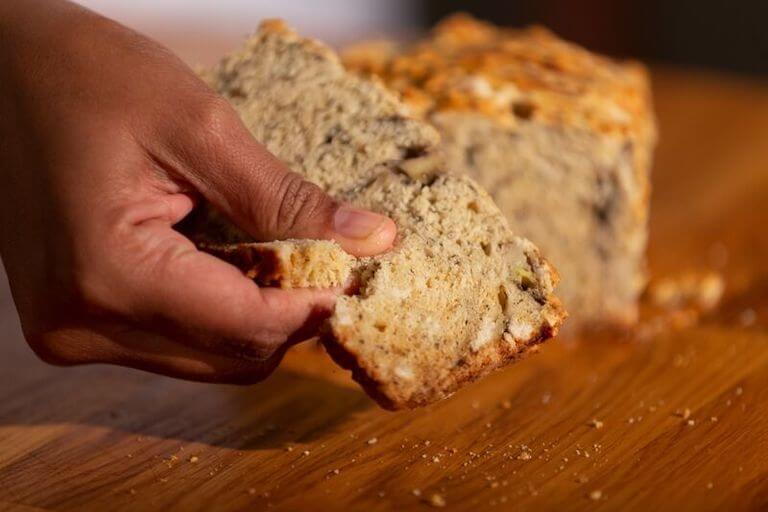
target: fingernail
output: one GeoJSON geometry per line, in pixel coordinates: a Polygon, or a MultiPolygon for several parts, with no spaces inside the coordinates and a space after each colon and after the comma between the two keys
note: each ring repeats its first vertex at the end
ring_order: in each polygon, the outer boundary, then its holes
{"type": "Polygon", "coordinates": [[[370,211],[357,209],[352,207],[342,206],[336,212],[334,216],[333,225],[335,231],[346,238],[357,239],[364,239],[368,238],[379,230],[387,220],[387,217],[381,215],[370,211]]]}

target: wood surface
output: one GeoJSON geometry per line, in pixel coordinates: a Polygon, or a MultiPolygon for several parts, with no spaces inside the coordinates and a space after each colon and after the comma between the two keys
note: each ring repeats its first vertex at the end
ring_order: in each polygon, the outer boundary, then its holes
{"type": "Polygon", "coordinates": [[[380,410],[321,352],[310,349],[290,354],[284,365],[263,384],[244,388],[187,383],[116,367],[54,368],[37,361],[23,341],[4,279],[0,296],[0,509],[81,511],[208,510],[421,510],[444,503],[451,510],[768,510],[768,87],[720,76],[657,70],[654,81],[661,136],[655,170],[649,257],[654,276],[673,276],[689,270],[715,269],[725,277],[726,289],[720,308],[689,327],[648,336],[595,333],[574,341],[556,340],[545,345],[539,354],[459,392],[454,398],[421,410],[393,413],[380,410]]]}

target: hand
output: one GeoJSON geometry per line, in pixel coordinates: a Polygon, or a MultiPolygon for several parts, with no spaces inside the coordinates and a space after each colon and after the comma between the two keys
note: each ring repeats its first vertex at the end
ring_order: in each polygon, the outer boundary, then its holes
{"type": "Polygon", "coordinates": [[[389,249],[396,233],[393,221],[383,216],[338,205],[321,190],[290,171],[250,136],[231,107],[207,88],[183,63],[159,45],[115,23],[61,0],[0,3],[0,250],[27,341],[40,357],[53,364],[113,363],[193,380],[252,383],[265,377],[279,361],[288,344],[308,336],[332,306],[339,290],[281,290],[258,287],[233,267],[200,251],[172,227],[189,213],[199,197],[210,202],[258,240],[289,238],[331,238],[356,255],[372,255],[389,249]]]}

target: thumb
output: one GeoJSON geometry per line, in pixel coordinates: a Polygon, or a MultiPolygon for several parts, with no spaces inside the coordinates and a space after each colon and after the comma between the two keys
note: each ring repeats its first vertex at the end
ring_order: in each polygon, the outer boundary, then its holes
{"type": "Polygon", "coordinates": [[[177,136],[173,139],[178,148],[183,144],[185,149],[173,152],[181,159],[181,167],[191,174],[188,178],[203,196],[241,228],[258,240],[267,241],[291,238],[335,239],[347,252],[360,256],[379,254],[390,248],[396,235],[396,225],[388,217],[369,211],[338,203],[314,184],[292,171],[251,136],[232,107],[223,100],[215,99],[207,108],[202,122],[193,123],[185,140],[177,136]]]}

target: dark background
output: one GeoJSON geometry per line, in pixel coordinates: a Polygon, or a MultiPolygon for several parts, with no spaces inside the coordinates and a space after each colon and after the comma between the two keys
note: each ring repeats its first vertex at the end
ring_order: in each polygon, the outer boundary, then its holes
{"type": "Polygon", "coordinates": [[[654,62],[747,73],[764,77],[768,76],[768,0],[737,0],[733,1],[657,0],[521,0],[515,1],[467,0],[423,0],[422,18],[425,26],[429,26],[447,14],[456,11],[470,12],[476,16],[503,25],[522,26],[534,23],[545,25],[561,36],[583,45],[593,50],[617,56],[630,56],[654,62]]]}

